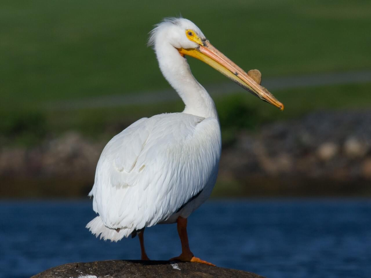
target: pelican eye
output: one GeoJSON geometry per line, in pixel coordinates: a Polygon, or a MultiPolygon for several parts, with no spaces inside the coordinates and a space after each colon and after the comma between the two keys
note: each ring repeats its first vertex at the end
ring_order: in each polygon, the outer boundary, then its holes
{"type": "Polygon", "coordinates": [[[187,37],[190,41],[192,41],[200,45],[203,45],[203,43],[200,37],[196,34],[194,30],[190,29],[187,29],[185,33],[187,37]]]}

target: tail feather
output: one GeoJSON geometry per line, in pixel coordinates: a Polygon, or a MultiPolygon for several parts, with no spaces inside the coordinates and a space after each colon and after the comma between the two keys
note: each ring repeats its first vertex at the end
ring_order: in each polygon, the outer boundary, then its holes
{"type": "Polygon", "coordinates": [[[93,220],[89,222],[86,226],[91,232],[93,234],[97,237],[100,236],[100,239],[115,241],[116,242],[120,240],[124,237],[128,237],[132,233],[134,229],[121,229],[119,230],[107,228],[104,224],[100,216],[96,216],[93,220]]]}

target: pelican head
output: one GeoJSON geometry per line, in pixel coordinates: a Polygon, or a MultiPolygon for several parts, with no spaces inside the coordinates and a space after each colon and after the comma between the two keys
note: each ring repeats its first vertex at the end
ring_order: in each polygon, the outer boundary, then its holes
{"type": "Polygon", "coordinates": [[[247,73],[239,67],[222,53],[215,48],[196,25],[188,19],[182,18],[168,18],[156,26],[156,27],[151,33],[149,44],[155,46],[164,43],[169,44],[178,51],[181,56],[189,56],[201,60],[238,84],[262,100],[271,104],[283,110],[285,106],[275,98],[267,89],[260,85],[261,79],[261,73],[257,70],[252,70],[247,73]]]}

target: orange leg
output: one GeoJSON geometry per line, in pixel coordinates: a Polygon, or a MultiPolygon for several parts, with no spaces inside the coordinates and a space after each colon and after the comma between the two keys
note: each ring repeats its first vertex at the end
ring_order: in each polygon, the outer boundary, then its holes
{"type": "Polygon", "coordinates": [[[170,259],[172,260],[185,261],[190,262],[194,262],[206,264],[208,265],[215,266],[215,265],[208,262],[202,260],[194,256],[190,249],[188,240],[187,229],[187,219],[185,218],[179,217],[177,220],[177,228],[180,239],[181,240],[182,252],[180,256],[170,259]]]}
{"type": "Polygon", "coordinates": [[[145,250],[144,243],[144,228],[142,231],[138,233],[138,237],[140,242],[141,252],[141,260],[150,260],[147,255],[145,250]]]}

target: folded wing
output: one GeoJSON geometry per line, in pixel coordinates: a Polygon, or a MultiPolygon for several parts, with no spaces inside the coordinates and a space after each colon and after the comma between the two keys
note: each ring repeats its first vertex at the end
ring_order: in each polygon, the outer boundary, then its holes
{"type": "Polygon", "coordinates": [[[201,191],[208,182],[211,175],[216,175],[215,170],[217,166],[220,152],[220,134],[210,131],[219,127],[216,119],[207,119],[181,113],[157,115],[151,118],[144,118],[136,122],[112,139],[107,145],[103,151],[97,166],[95,183],[90,195],[94,196],[93,206],[105,227],[120,230],[121,236],[128,236],[133,231],[156,224],[167,219],[201,191]]]}

